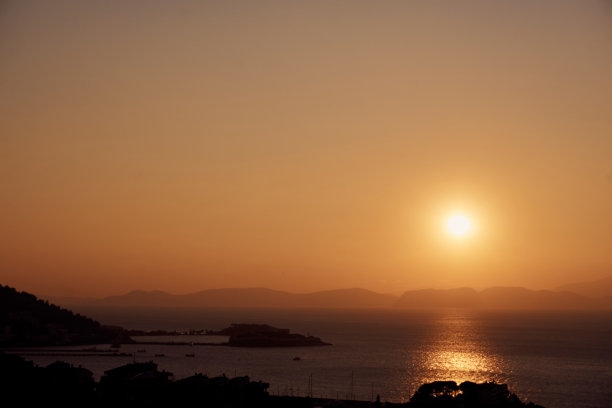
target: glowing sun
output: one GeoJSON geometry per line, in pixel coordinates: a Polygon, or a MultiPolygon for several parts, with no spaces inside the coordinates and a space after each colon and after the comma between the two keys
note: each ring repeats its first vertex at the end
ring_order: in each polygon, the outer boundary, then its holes
{"type": "Polygon", "coordinates": [[[469,234],[472,228],[472,226],[469,218],[462,214],[453,214],[447,218],[446,223],[446,229],[449,234],[455,237],[463,237],[469,234]]]}

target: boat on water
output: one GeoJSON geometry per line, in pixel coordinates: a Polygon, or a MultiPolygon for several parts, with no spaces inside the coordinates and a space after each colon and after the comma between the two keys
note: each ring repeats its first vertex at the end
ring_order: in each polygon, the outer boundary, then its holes
{"type": "Polygon", "coordinates": [[[155,357],[165,357],[165,354],[161,353],[157,353],[159,354],[155,354],[155,357]]]}
{"type": "Polygon", "coordinates": [[[188,353],[184,355],[187,357],[195,357],[195,353],[188,353]]]}

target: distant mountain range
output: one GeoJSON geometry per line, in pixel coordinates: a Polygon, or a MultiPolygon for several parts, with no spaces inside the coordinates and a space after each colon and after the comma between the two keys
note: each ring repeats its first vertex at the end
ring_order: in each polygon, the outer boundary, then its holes
{"type": "Polygon", "coordinates": [[[414,308],[422,309],[451,307],[456,308],[527,309],[612,309],[612,277],[601,281],[580,283],[562,287],[555,291],[547,290],[532,290],[520,287],[493,287],[478,291],[471,288],[462,288],[441,290],[429,289],[408,291],[400,296],[382,294],[359,288],[322,291],[304,294],[298,294],[263,288],[234,288],[205,290],[189,294],[175,295],[160,291],[135,291],[122,295],[106,297],[102,299],[80,298],[54,298],[49,300],[66,307],[160,307],[237,307],[286,308],[414,308]]]}
{"type": "Polygon", "coordinates": [[[122,295],[108,297],[101,299],[73,298],[54,298],[53,301],[64,306],[97,306],[120,307],[261,307],[266,308],[285,307],[306,308],[310,307],[333,308],[368,308],[391,307],[397,300],[397,296],[377,293],[363,289],[346,289],[322,291],[305,294],[297,294],[263,288],[229,288],[206,290],[190,294],[174,295],[160,291],[135,291],[122,295]]]}
{"type": "Polygon", "coordinates": [[[595,297],[605,297],[610,298],[612,295],[612,276],[610,276],[605,278],[592,281],[576,283],[561,286],[556,289],[559,291],[567,291],[576,293],[584,296],[595,297]]]}
{"type": "Polygon", "coordinates": [[[612,308],[612,304],[604,299],[593,298],[566,291],[562,292],[543,290],[532,290],[520,287],[491,287],[478,292],[471,288],[463,288],[447,290],[435,290],[431,289],[405,292],[393,306],[405,308],[442,308],[446,307],[461,308],[513,309],[585,309],[612,308]]]}

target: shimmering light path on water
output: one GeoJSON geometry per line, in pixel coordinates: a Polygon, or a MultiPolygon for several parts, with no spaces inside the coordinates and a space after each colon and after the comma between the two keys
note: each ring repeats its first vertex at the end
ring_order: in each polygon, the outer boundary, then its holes
{"type": "Polygon", "coordinates": [[[507,379],[504,375],[508,368],[503,362],[503,358],[495,353],[491,348],[488,340],[481,331],[477,323],[471,318],[463,313],[450,313],[446,316],[438,319],[437,330],[433,332],[429,341],[423,351],[424,360],[422,369],[429,374],[422,377],[422,382],[427,382],[442,378],[450,379],[457,382],[470,381],[496,381],[501,382],[507,379]]]}

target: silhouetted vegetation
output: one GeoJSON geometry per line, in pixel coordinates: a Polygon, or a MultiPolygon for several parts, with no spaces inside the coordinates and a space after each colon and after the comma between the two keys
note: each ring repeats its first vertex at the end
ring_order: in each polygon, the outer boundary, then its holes
{"type": "Polygon", "coordinates": [[[0,403],[4,406],[53,406],[76,407],[88,406],[95,394],[95,384],[92,373],[85,368],[73,366],[63,362],[56,362],[44,367],[39,367],[28,361],[16,355],[8,355],[0,352],[0,403]]]}
{"type": "Polygon", "coordinates": [[[39,346],[114,343],[131,343],[132,341],[123,328],[102,325],[94,320],[39,299],[35,296],[24,292],[20,292],[7,286],[0,286],[0,346],[39,346]]]}
{"type": "Polygon", "coordinates": [[[242,408],[246,407],[289,408],[333,407],[354,408],[386,407],[391,408],[423,408],[428,407],[451,408],[542,408],[531,403],[522,403],[517,396],[509,392],[506,384],[465,382],[459,385],[451,381],[439,381],[422,385],[408,403],[401,404],[361,401],[300,397],[269,396],[267,382],[252,381],[247,377],[230,378],[223,376],[210,378],[200,373],[174,382],[171,373],[159,370],[154,362],[128,364],[106,371],[99,383],[94,382],[92,374],[89,370],[62,362],[56,362],[44,367],[39,367],[19,356],[0,353],[0,402],[7,406],[39,406],[88,407],[163,407],[202,406],[214,408],[242,408]]]}
{"type": "Polygon", "coordinates": [[[453,381],[435,381],[437,382],[427,383],[420,386],[411,399],[410,404],[411,407],[469,408],[484,408],[491,407],[500,408],[541,407],[532,403],[523,404],[515,394],[510,393],[506,384],[498,384],[493,382],[477,383],[467,381],[458,385],[453,381]]]}
{"type": "Polygon", "coordinates": [[[172,382],[172,373],[159,370],[154,362],[129,364],[106,371],[99,383],[94,382],[91,372],[83,368],[73,366],[63,362],[56,362],[46,367],[38,367],[18,356],[0,353],[0,403],[4,406],[51,406],[74,407],[142,407],[201,406],[230,408],[237,407],[263,407],[269,400],[267,383],[250,381],[249,377],[228,378],[224,376],[211,378],[201,374],[172,382]]]}

